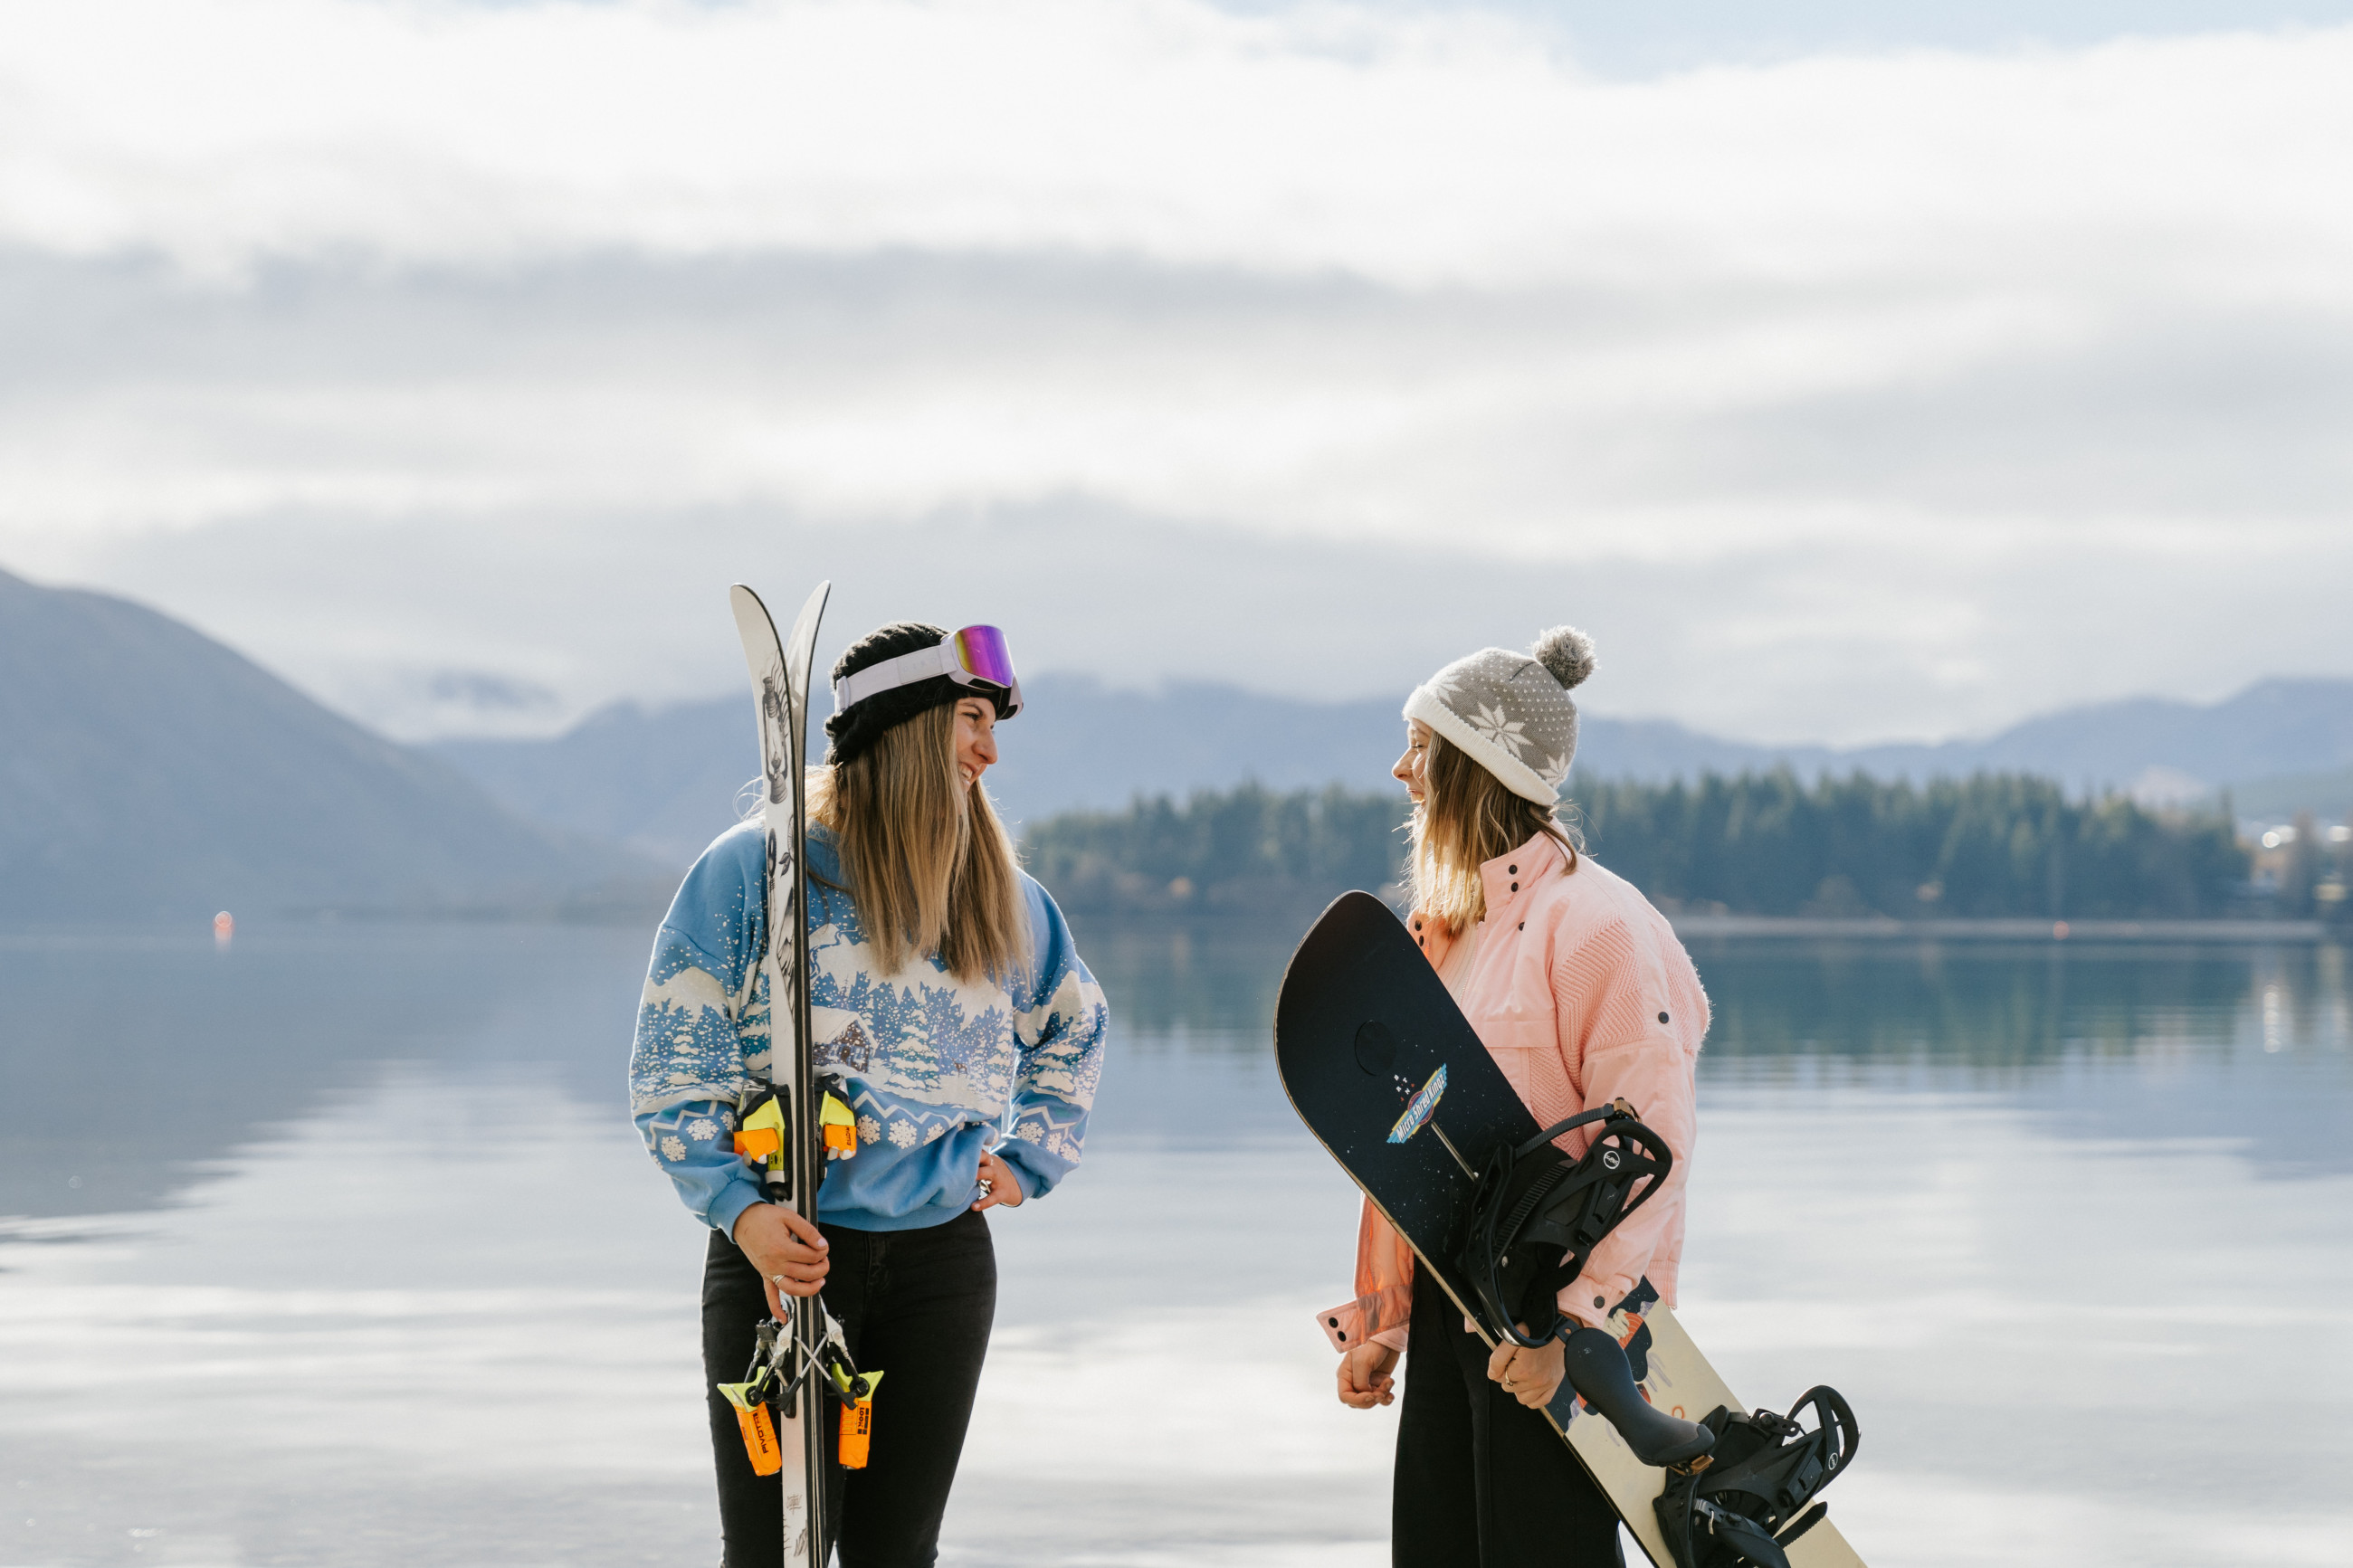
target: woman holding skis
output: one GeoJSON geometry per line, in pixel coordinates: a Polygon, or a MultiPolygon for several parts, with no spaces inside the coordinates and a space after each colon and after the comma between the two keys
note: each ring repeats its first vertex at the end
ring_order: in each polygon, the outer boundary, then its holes
{"type": "MultiPolygon", "coordinates": [[[[1106,1006],[1051,899],[1023,873],[980,781],[997,755],[994,727],[1020,710],[1020,690],[996,629],[895,623],[868,635],[837,662],[827,764],[811,778],[807,933],[818,1074],[857,1119],[855,1154],[831,1163],[818,1194],[818,1226],[764,1198],[757,1173],[733,1151],[735,1108],[768,1070],[770,998],[758,976],[765,936],[764,837],[753,821],[718,837],[689,873],[659,931],[633,1047],[630,1076],[635,1122],[691,1213],[712,1229],[702,1289],[705,1386],[740,1377],[754,1352],[755,1325],[790,1297],[822,1292],[861,1369],[889,1373],[875,1394],[870,1463],[853,1472],[828,1466],[837,1543],[843,1568],[897,1568],[933,1563],[994,1315],[996,1267],[985,1211],[1048,1193],[1076,1163],[1101,1065],[1106,1006]]],[[[779,1481],[754,1476],[731,1408],[715,1391],[708,1394],[727,1565],[772,1568],[783,1560],[779,1481]]]]}
{"type": "MultiPolygon", "coordinates": [[[[1592,645],[1581,632],[1561,626],[1541,637],[1529,655],[1487,647],[1445,667],[1407,700],[1408,746],[1393,771],[1413,797],[1409,927],[1473,1028],[1541,1125],[1625,1099],[1672,1150],[1672,1172],[1660,1194],[1607,1236],[1556,1300],[1564,1334],[1674,1297],[1694,1129],[1694,1069],[1710,1011],[1696,973],[1667,922],[1633,888],[1584,855],[1555,813],[1576,749],[1578,714],[1568,693],[1592,672],[1592,645]]],[[[1417,1278],[1412,1252],[1367,1204],[1359,1228],[1356,1300],[1319,1317],[1343,1355],[1337,1376],[1340,1401],[1356,1409],[1391,1404],[1399,1354],[1409,1361],[1394,1475],[1392,1561],[1403,1568],[1474,1561],[1485,1568],[1619,1564],[1617,1513],[1542,1415],[1565,1375],[1561,1340],[1489,1350],[1432,1279],[1417,1278]]],[[[1567,1152],[1582,1152],[1591,1127],[1561,1140],[1567,1152]]]]}

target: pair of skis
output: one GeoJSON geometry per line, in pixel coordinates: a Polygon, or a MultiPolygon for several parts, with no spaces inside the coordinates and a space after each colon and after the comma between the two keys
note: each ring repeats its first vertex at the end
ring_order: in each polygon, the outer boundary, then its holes
{"type": "MultiPolygon", "coordinates": [[[[796,618],[789,642],[781,641],[762,600],[745,585],[731,588],[731,603],[756,700],[764,782],[762,812],[766,841],[765,948],[759,961],[769,997],[771,1047],[767,1089],[746,1098],[737,1143],[760,1158],[766,1195],[816,1223],[818,1193],[827,1167],[826,1099],[817,1079],[805,936],[807,907],[806,757],[809,685],[815,640],[831,584],[819,584],[796,618]]],[[[743,1416],[758,1468],[764,1457],[780,1472],[786,1568],[821,1568],[835,1533],[827,1506],[827,1451],[820,1422],[834,1398],[849,1406],[844,1458],[868,1430],[874,1373],[861,1376],[849,1356],[840,1328],[817,1294],[788,1299],[787,1318],[761,1324],[754,1366],[745,1384],[722,1386],[743,1416]],[[757,1426],[773,1408],[774,1455],[760,1456],[757,1426]]]]}

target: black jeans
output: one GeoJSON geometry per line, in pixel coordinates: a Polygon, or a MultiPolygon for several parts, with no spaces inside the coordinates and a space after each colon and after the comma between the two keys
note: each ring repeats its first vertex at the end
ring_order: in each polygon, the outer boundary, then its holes
{"type": "Polygon", "coordinates": [[[1393,1568],[1622,1568],[1615,1508],[1542,1415],[1520,1405],[1485,1376],[1489,1352],[1478,1336],[1464,1331],[1462,1314],[1422,1268],[1417,1271],[1393,1487],[1392,1557],[1393,1568]]]}
{"type": "MultiPolygon", "coordinates": [[[[993,1320],[997,1274],[988,1226],[982,1214],[968,1212],[943,1225],[911,1231],[869,1232],[821,1225],[832,1262],[823,1294],[860,1369],[888,1373],[876,1394],[869,1466],[855,1472],[828,1465],[828,1501],[841,1568],[927,1568],[934,1563],[941,1524],[971,1414],[993,1320]]],[[[703,1359],[727,1568],[773,1568],[783,1560],[781,1481],[754,1475],[732,1407],[710,1385],[740,1380],[754,1352],[755,1327],[768,1313],[758,1273],[728,1237],[714,1230],[707,1255],[702,1296],[703,1359]]],[[[830,1457],[839,1407],[828,1402],[821,1426],[830,1457]]]]}

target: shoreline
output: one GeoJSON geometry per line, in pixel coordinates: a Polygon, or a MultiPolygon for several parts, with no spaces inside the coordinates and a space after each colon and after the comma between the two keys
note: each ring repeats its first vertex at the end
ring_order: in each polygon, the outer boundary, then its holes
{"type": "Polygon", "coordinates": [[[2051,921],[2023,918],[1937,919],[1901,921],[1883,917],[1846,918],[1694,914],[1674,914],[1668,917],[1678,936],[1686,939],[1715,937],[1817,939],[1829,938],[1881,941],[1965,941],[2319,943],[2336,940],[2327,925],[2318,921],[2188,919],[2051,921]]]}

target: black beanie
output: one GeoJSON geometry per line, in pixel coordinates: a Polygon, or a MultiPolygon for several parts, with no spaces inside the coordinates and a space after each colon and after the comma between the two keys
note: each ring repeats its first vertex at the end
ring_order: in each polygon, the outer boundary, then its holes
{"type": "MultiPolygon", "coordinates": [[[[967,697],[988,697],[1002,717],[1005,700],[989,689],[962,686],[942,674],[874,693],[829,716],[824,727],[829,742],[825,763],[837,766],[869,750],[886,731],[934,708],[967,697]]],[[[935,647],[948,635],[944,628],[923,623],[899,622],[878,628],[849,647],[834,665],[830,678],[836,681],[892,658],[935,647]]]]}

